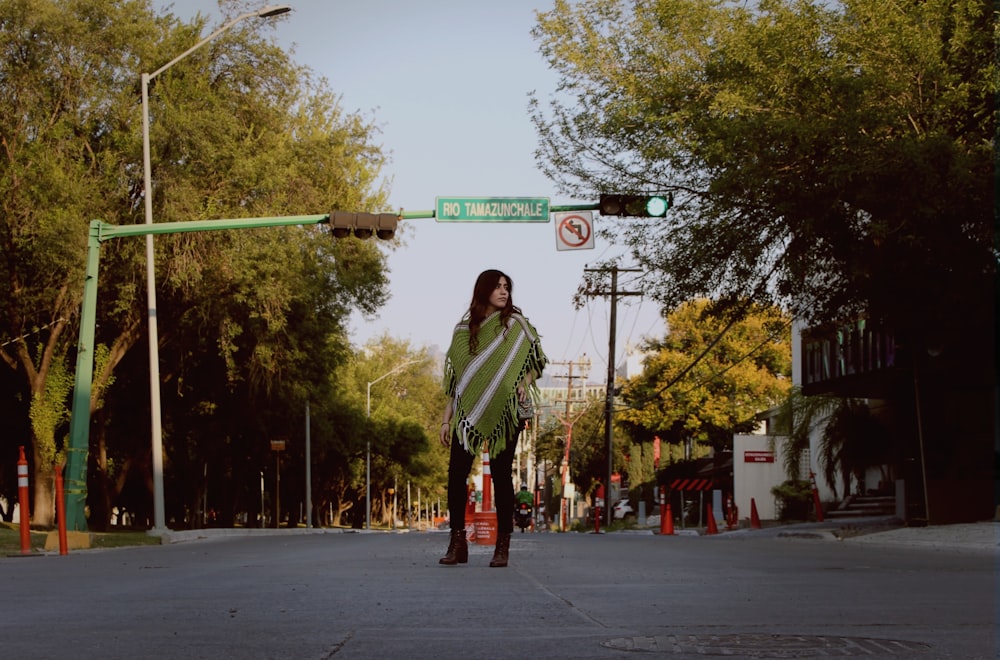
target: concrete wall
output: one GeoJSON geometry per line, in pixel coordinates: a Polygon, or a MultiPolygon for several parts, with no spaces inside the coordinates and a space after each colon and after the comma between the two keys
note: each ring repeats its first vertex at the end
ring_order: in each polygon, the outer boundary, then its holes
{"type": "Polygon", "coordinates": [[[782,436],[756,435],[735,435],[733,458],[734,498],[739,514],[740,520],[749,520],[751,515],[751,498],[753,498],[759,518],[763,520],[777,520],[776,498],[771,493],[771,487],[779,485],[787,479],[783,466],[782,445],[782,436]],[[755,452],[749,457],[773,457],[773,462],[747,462],[748,457],[747,452],[755,452]]]}

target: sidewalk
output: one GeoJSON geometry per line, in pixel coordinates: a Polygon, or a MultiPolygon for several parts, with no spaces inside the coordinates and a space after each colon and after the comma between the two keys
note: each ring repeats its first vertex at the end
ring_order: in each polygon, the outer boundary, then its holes
{"type": "Polygon", "coordinates": [[[1000,554],[1000,522],[988,521],[972,523],[907,527],[900,519],[893,517],[857,517],[818,522],[773,526],[757,530],[745,529],[722,532],[719,537],[746,535],[782,538],[809,538],[863,545],[907,546],[948,551],[1000,554]]]}
{"type": "Polygon", "coordinates": [[[988,521],[984,522],[943,525],[933,525],[922,527],[905,527],[872,533],[845,537],[843,541],[849,543],[871,545],[902,545],[953,552],[1000,553],[1000,522],[988,521]]]}
{"type": "Polygon", "coordinates": [[[167,530],[163,533],[159,534],[162,544],[170,544],[200,540],[234,537],[261,536],[277,535],[282,536],[316,534],[336,534],[352,532],[360,532],[364,530],[352,530],[340,528],[304,528],[298,527],[277,529],[273,528],[242,528],[207,528],[187,530],[167,530]]]}
{"type": "MultiPolygon", "coordinates": [[[[780,525],[756,529],[721,530],[714,538],[731,538],[747,536],[760,537],[813,539],[874,546],[908,546],[952,552],[975,553],[994,553],[1000,556],[1000,521],[989,521],[974,523],[909,527],[896,517],[859,517],[829,521],[780,525]]],[[[361,530],[334,528],[310,528],[275,529],[241,528],[229,529],[213,528],[195,530],[169,531],[162,535],[162,542],[166,544],[240,536],[361,533],[390,533],[388,530],[361,530]]],[[[654,530],[648,528],[611,533],[616,534],[655,534],[654,530]]],[[[676,530],[677,535],[704,535],[703,529],[676,530]]],[[[402,533],[409,530],[396,530],[392,533],[402,533]]]]}

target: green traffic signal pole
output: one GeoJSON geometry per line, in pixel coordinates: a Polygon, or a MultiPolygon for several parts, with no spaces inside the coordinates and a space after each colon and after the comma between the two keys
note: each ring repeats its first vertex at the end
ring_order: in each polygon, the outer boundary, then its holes
{"type": "Polygon", "coordinates": [[[73,393],[65,481],[66,513],[66,529],[74,531],[87,531],[85,508],[87,494],[86,473],[89,439],[98,281],[101,243],[112,239],[147,235],[317,224],[329,221],[329,215],[314,215],[158,223],[154,224],[112,225],[99,220],[92,221],[89,226],[88,249],[81,314],[77,362],[73,393]]]}
{"type": "MultiPolygon", "coordinates": [[[[73,531],[87,531],[85,508],[87,493],[86,474],[91,406],[96,316],[101,243],[118,238],[165,234],[318,224],[330,221],[330,214],[171,222],[151,224],[113,225],[94,219],[89,226],[86,270],[81,311],[77,363],[73,391],[65,483],[66,511],[66,529],[73,531]]],[[[401,210],[397,216],[401,219],[435,218],[434,210],[405,212],[401,210]]],[[[598,205],[581,205],[553,207],[549,211],[560,212],[598,209],[598,205]]]]}

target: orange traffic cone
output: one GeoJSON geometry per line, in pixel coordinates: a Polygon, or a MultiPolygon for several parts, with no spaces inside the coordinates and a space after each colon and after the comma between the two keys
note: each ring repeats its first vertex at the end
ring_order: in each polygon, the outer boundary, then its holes
{"type": "Polygon", "coordinates": [[[754,498],[751,498],[751,529],[761,529],[761,524],[755,502],[754,498]]]}
{"type": "Polygon", "coordinates": [[[665,506],[665,512],[661,512],[661,516],[660,535],[674,535],[674,529],[671,510],[671,506],[668,502],[665,506]]]}
{"type": "Polygon", "coordinates": [[[810,471],[810,477],[812,484],[812,493],[816,516],[818,522],[824,522],[824,515],[814,473],[810,471]]]}
{"type": "Polygon", "coordinates": [[[718,531],[711,504],[706,504],[707,514],[707,524],[706,535],[711,535],[718,534],[718,531]]]}

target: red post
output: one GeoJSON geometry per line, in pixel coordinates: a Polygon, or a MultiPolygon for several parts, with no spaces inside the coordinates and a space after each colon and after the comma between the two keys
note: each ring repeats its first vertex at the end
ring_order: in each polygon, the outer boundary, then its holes
{"type": "Polygon", "coordinates": [[[816,482],[814,473],[810,471],[810,477],[812,484],[812,492],[816,516],[818,522],[824,522],[824,516],[816,482]]]}
{"type": "Polygon", "coordinates": [[[65,512],[64,483],[62,470],[62,466],[57,463],[55,468],[56,507],[58,522],[58,534],[60,555],[64,555],[68,554],[68,549],[67,530],[65,512]]]}
{"type": "Polygon", "coordinates": [[[598,480],[595,495],[594,520],[595,527],[594,532],[596,533],[600,533],[600,524],[602,516],[603,507],[605,506],[605,489],[603,484],[598,480]]]}
{"type": "Polygon", "coordinates": [[[28,464],[25,455],[23,446],[19,446],[19,458],[17,464],[18,486],[19,495],[18,498],[20,514],[19,518],[20,522],[20,542],[22,554],[30,554],[31,550],[30,543],[30,528],[28,464]]]}

